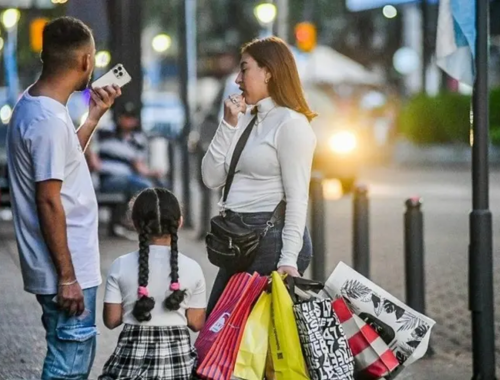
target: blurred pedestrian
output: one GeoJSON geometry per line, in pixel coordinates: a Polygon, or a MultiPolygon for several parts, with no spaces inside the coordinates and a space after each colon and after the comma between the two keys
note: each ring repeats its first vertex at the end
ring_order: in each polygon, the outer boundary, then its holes
{"type": "Polygon", "coordinates": [[[114,130],[100,130],[98,134],[98,148],[94,158],[94,164],[98,169],[101,193],[123,193],[126,197],[125,203],[114,210],[112,231],[118,236],[130,237],[130,224],[126,217],[126,212],[130,199],[140,191],[153,186],[168,187],[164,173],[150,168],[148,164],[148,157],[149,153],[147,136],[141,131],[138,114],[138,110],[133,103],[126,103],[123,107],[117,110],[117,122],[114,130]]]}
{"type": "Polygon", "coordinates": [[[191,344],[188,327],[193,331],[198,331],[203,327],[205,319],[206,295],[205,280],[201,267],[197,262],[178,252],[178,231],[182,224],[181,212],[178,200],[171,192],[163,188],[151,188],[141,192],[133,202],[132,211],[132,219],[139,237],[139,250],[122,256],[115,260],[109,271],[104,299],[104,324],[112,330],[125,322],[117,347],[105,365],[100,380],[123,379],[136,379],[189,380],[195,366],[197,354],[191,344]]]}
{"type": "MultiPolygon", "coordinates": [[[[306,228],[306,219],[312,160],[317,139],[309,123],[317,115],[310,110],[304,97],[295,61],[289,47],[280,38],[270,37],[253,41],[244,45],[241,50],[240,71],[236,79],[241,94],[230,95],[224,102],[224,116],[202,162],[203,180],[209,188],[218,188],[225,185],[229,167],[235,146],[243,132],[256,116],[256,121],[241,155],[226,202],[220,205],[228,219],[244,228],[250,228],[266,234],[261,238],[254,262],[247,268],[248,272],[256,272],[267,276],[274,270],[294,276],[299,276],[305,271],[311,259],[312,249],[309,233],[306,228]],[[269,227],[269,222],[275,210],[278,215],[277,221],[269,227]],[[285,207],[277,208],[286,200],[286,211],[281,211],[285,207]]],[[[212,310],[223,291],[232,273],[225,268],[220,268],[209,299],[207,314],[212,310]]]]}
{"type": "Polygon", "coordinates": [[[91,30],[78,19],[62,17],[49,22],[44,28],[41,58],[43,65],[40,78],[26,90],[16,105],[9,126],[7,147],[8,151],[9,184],[11,191],[15,230],[25,290],[35,295],[43,310],[42,321],[46,331],[47,351],[41,379],[88,379],[95,354],[96,337],[95,308],[97,286],[101,283],[98,238],[98,211],[95,193],[84,154],[99,120],[121,93],[120,88],[112,86],[90,90],[91,98],[88,118],[76,131],[66,106],[71,93],[88,88],[94,67],[95,45],[91,30]]]}

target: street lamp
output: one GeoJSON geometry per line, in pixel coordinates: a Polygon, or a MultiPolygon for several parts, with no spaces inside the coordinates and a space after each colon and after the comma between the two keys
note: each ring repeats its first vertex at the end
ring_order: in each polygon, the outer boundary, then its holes
{"type": "Polygon", "coordinates": [[[271,36],[272,34],[274,20],[276,19],[277,13],[277,9],[275,5],[271,3],[261,3],[254,8],[254,14],[260,24],[264,29],[261,33],[261,37],[271,36]]]}
{"type": "Polygon", "coordinates": [[[4,124],[8,124],[11,118],[12,114],[12,108],[8,105],[4,105],[0,110],[0,119],[4,124]]]}
{"type": "Polygon", "coordinates": [[[108,66],[111,60],[111,56],[109,52],[107,51],[100,51],[96,53],[95,59],[95,63],[96,67],[100,68],[104,68],[108,66]]]}
{"type": "Polygon", "coordinates": [[[2,15],[2,23],[7,30],[9,30],[13,28],[17,25],[18,22],[20,17],[20,13],[18,9],[11,8],[4,11],[2,15]]]}
{"type": "Polygon", "coordinates": [[[172,44],[172,40],[170,36],[166,34],[162,33],[155,36],[152,41],[152,46],[155,52],[160,53],[164,53],[170,48],[172,44]]]}
{"type": "Polygon", "coordinates": [[[398,13],[396,8],[392,5],[387,5],[385,6],[384,6],[382,11],[385,18],[391,19],[396,17],[398,13]]]}

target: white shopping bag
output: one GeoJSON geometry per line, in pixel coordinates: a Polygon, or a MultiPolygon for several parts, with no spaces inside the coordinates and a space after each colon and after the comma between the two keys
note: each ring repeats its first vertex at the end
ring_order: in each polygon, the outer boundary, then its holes
{"type": "Polygon", "coordinates": [[[320,292],[320,296],[335,299],[341,296],[347,300],[352,311],[374,328],[384,341],[394,353],[402,365],[407,366],[413,363],[424,355],[428,348],[431,330],[435,323],[432,319],[414,310],[342,262],[341,261],[326,282],[324,289],[320,292]]]}

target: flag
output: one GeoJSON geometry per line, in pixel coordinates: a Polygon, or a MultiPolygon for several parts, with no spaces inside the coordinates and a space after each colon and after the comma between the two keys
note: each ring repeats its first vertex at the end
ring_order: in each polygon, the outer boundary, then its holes
{"type": "Polygon", "coordinates": [[[463,83],[473,86],[475,73],[474,63],[476,35],[476,0],[440,0],[439,10],[437,34],[436,53],[437,65],[452,77],[463,83]]]}

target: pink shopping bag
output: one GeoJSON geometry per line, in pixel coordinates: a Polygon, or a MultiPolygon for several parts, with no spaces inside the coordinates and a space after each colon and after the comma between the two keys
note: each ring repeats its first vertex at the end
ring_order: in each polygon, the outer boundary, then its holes
{"type": "MultiPolygon", "coordinates": [[[[200,364],[197,370],[197,375],[205,379],[212,380],[229,380],[233,372],[238,351],[245,325],[251,310],[255,302],[267,285],[268,279],[255,273],[246,284],[245,288],[236,305],[232,309],[231,314],[223,321],[215,321],[217,332],[215,340],[205,352],[204,358],[199,360],[200,364]]],[[[221,311],[225,310],[221,307],[221,311]]]]}
{"type": "Polygon", "coordinates": [[[201,363],[215,341],[218,335],[222,330],[224,326],[243,294],[246,290],[248,285],[252,279],[251,275],[247,273],[239,273],[232,276],[225,289],[221,297],[206,322],[204,327],[200,332],[194,345],[198,353],[198,362],[201,363]]]}

